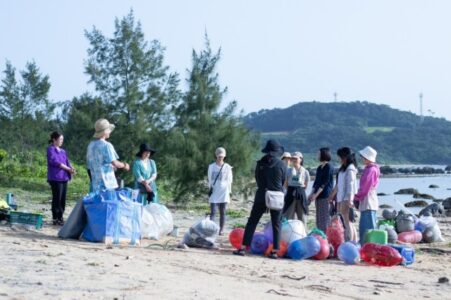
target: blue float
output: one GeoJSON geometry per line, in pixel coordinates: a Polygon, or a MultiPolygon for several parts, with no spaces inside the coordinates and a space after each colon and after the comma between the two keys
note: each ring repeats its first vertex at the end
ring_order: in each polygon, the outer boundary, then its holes
{"type": "Polygon", "coordinates": [[[351,242],[346,242],[342,244],[341,244],[338,249],[338,257],[339,259],[347,264],[351,264],[352,265],[358,263],[360,260],[360,255],[358,247],[353,243],[351,242]]]}

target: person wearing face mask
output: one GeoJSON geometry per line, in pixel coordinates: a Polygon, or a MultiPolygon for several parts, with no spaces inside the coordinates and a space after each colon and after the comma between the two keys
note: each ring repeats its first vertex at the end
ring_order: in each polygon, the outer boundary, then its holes
{"type": "Polygon", "coordinates": [[[64,149],[62,148],[64,137],[61,133],[55,131],[50,136],[49,145],[47,149],[47,157],[48,183],[50,184],[52,192],[52,203],[51,207],[52,213],[53,225],[64,225],[64,221],[63,216],[65,209],[67,189],[67,183],[76,172],[70,163],[67,155],[64,149]]]}

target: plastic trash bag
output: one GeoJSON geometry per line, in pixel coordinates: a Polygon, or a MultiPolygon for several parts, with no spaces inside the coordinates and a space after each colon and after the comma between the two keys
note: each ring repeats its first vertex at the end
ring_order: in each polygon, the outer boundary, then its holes
{"type": "Polygon", "coordinates": [[[171,212],[163,205],[155,203],[151,203],[143,207],[142,212],[142,219],[141,230],[143,238],[153,239],[157,240],[173,231],[173,218],[171,212]]]}
{"type": "Polygon", "coordinates": [[[79,239],[85,228],[87,223],[87,216],[84,207],[83,202],[83,198],[76,203],[76,204],[64,225],[58,232],[58,237],[65,239],[79,239]]]}
{"type": "Polygon", "coordinates": [[[444,240],[442,237],[440,228],[439,227],[438,223],[434,217],[430,216],[421,216],[418,220],[416,226],[416,227],[420,227],[419,228],[422,233],[422,241],[428,243],[439,242],[443,242],[444,240]]]}
{"type": "Polygon", "coordinates": [[[307,236],[304,224],[302,221],[298,220],[289,220],[287,221],[282,223],[281,234],[281,241],[283,241],[288,245],[290,245],[293,241],[301,239],[307,236]]]}
{"type": "Polygon", "coordinates": [[[83,238],[92,242],[102,242],[106,244],[127,244],[136,245],[140,244],[141,234],[141,210],[142,206],[138,203],[134,202],[122,193],[112,190],[107,190],[97,194],[91,194],[83,199],[83,203],[87,216],[87,224],[83,233],[83,238]]]}
{"type": "Polygon", "coordinates": [[[216,223],[212,221],[207,217],[206,217],[193,225],[185,234],[182,243],[188,246],[192,247],[207,248],[212,249],[217,247],[215,242],[219,232],[219,227],[216,223]]]}

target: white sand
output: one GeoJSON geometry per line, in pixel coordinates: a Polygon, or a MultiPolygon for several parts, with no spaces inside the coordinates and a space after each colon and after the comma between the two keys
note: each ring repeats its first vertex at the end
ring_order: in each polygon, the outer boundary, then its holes
{"type": "Polygon", "coordinates": [[[0,274],[0,299],[210,299],[285,299],[289,298],[324,299],[451,299],[451,284],[439,284],[438,279],[444,276],[451,278],[450,218],[441,219],[441,225],[445,238],[448,242],[437,245],[418,245],[417,248],[431,247],[444,249],[449,254],[430,254],[417,251],[416,262],[409,267],[380,267],[365,265],[348,266],[337,260],[317,261],[312,260],[296,261],[285,259],[273,260],[256,256],[238,257],[231,254],[231,249],[226,237],[220,237],[220,251],[196,249],[178,250],[175,246],[188,226],[196,220],[183,211],[175,215],[177,225],[181,225],[180,238],[168,237],[159,242],[144,240],[140,247],[108,247],[104,245],[72,240],[61,240],[56,237],[57,228],[48,225],[39,231],[29,231],[8,226],[0,226],[1,269],[0,274]],[[166,244],[166,250],[159,246],[166,244]]]}

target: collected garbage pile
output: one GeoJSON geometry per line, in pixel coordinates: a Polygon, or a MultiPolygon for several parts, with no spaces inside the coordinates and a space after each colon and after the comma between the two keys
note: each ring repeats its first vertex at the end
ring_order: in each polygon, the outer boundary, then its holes
{"type": "Polygon", "coordinates": [[[57,235],[62,238],[83,239],[92,242],[101,242],[107,244],[120,244],[139,245],[142,238],[158,239],[173,231],[173,221],[172,216],[168,209],[163,205],[154,203],[144,206],[136,200],[132,189],[125,188],[118,190],[108,190],[98,193],[91,193],[77,203],[69,217],[57,235]]]}
{"type": "MultiPolygon", "coordinates": [[[[422,216],[418,218],[402,211],[398,212],[383,211],[384,219],[378,222],[378,229],[368,230],[365,236],[364,246],[352,241],[345,242],[344,227],[339,215],[333,217],[330,225],[325,233],[316,228],[307,234],[302,222],[297,220],[289,220],[282,223],[280,248],[277,253],[278,257],[284,257],[296,260],[310,259],[321,260],[332,258],[337,258],[347,264],[358,264],[362,259],[365,263],[381,266],[410,265],[414,262],[415,250],[410,244],[422,242],[428,243],[442,241],[441,233],[436,220],[431,216],[422,216]]],[[[253,237],[250,248],[251,253],[259,255],[268,255],[272,250],[272,242],[273,236],[271,222],[265,225],[263,232],[256,232],[253,237]]],[[[237,249],[241,249],[244,233],[244,228],[236,228],[229,234],[229,240],[232,246],[237,249]]]]}
{"type": "Polygon", "coordinates": [[[12,225],[17,225],[32,229],[40,229],[42,228],[44,216],[39,213],[32,213],[25,211],[19,211],[18,206],[16,202],[12,193],[8,193],[5,200],[0,199],[0,221],[8,222],[12,225]]]}

